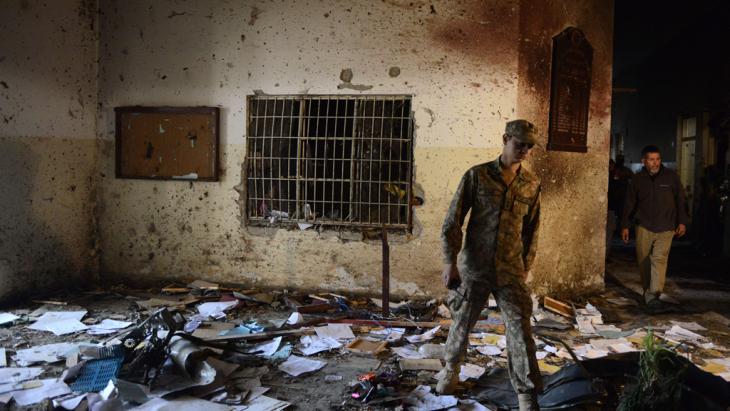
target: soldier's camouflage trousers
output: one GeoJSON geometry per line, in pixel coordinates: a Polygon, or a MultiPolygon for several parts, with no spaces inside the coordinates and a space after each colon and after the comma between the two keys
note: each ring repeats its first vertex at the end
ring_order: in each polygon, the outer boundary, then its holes
{"type": "Polygon", "coordinates": [[[445,361],[452,364],[462,363],[465,354],[468,337],[487,301],[490,292],[493,294],[500,309],[502,318],[505,324],[505,331],[508,354],[508,369],[512,385],[517,393],[538,393],[542,391],[542,381],[535,353],[535,344],[531,334],[530,318],[532,311],[532,302],[524,283],[517,282],[499,287],[493,287],[485,283],[471,281],[465,278],[457,290],[450,290],[447,303],[451,313],[453,322],[450,328],[445,350],[445,361]]]}

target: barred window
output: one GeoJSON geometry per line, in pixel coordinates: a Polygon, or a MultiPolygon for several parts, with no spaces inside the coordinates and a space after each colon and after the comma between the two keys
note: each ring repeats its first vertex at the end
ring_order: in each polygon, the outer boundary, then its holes
{"type": "Polygon", "coordinates": [[[247,177],[246,216],[249,224],[260,225],[309,223],[329,226],[378,227],[409,229],[411,225],[411,189],[413,154],[413,129],[411,97],[407,96],[248,96],[247,177]]]}

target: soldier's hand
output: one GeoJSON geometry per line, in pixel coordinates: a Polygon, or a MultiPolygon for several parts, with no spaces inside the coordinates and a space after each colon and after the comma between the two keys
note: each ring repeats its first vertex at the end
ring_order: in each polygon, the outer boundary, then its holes
{"type": "Polygon", "coordinates": [[[629,240],[629,230],[628,228],[624,228],[621,232],[621,237],[624,243],[627,244],[628,244],[629,240]]]}
{"type": "Polygon", "coordinates": [[[450,285],[457,284],[461,282],[461,278],[456,264],[445,264],[442,276],[443,283],[445,287],[450,288],[450,285]]]}
{"type": "Polygon", "coordinates": [[[683,224],[679,224],[675,231],[675,233],[678,238],[683,236],[686,232],[686,226],[683,224]]]}

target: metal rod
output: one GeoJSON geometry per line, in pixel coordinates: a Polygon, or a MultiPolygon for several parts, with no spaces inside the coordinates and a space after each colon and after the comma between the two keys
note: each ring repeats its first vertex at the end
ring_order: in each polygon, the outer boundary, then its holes
{"type": "Polygon", "coordinates": [[[382,232],[382,299],[383,317],[389,317],[389,299],[390,265],[390,253],[386,229],[383,225],[382,232]]]}

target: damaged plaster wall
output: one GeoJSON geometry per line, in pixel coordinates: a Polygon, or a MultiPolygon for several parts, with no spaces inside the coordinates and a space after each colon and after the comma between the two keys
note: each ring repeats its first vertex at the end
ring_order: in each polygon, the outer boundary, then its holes
{"type": "Polygon", "coordinates": [[[611,78],[613,39],[613,1],[582,1],[571,3],[571,8],[560,2],[523,2],[520,12],[520,32],[522,36],[520,46],[517,115],[533,119],[542,130],[547,130],[550,95],[550,70],[552,37],[570,26],[580,28],[594,48],[588,123],[587,153],[577,153],[553,151],[537,151],[533,157],[533,168],[541,177],[543,184],[542,190],[543,210],[541,223],[540,240],[532,284],[537,289],[555,294],[571,294],[603,288],[605,265],[605,235],[607,204],[607,177],[610,137],[611,78]]]}
{"type": "Polygon", "coordinates": [[[94,178],[96,170],[96,138],[97,10],[95,1],[66,0],[52,2],[22,1],[4,2],[0,18],[0,144],[0,210],[0,300],[6,301],[83,279],[92,281],[97,269],[93,253],[95,236],[93,219],[94,197],[94,178]]]}
{"type": "MultiPolygon", "coordinates": [[[[235,186],[240,184],[246,137],[246,96],[258,90],[271,94],[405,94],[414,95],[415,137],[415,182],[425,190],[425,204],[414,211],[421,231],[408,241],[394,244],[391,251],[391,290],[398,295],[442,294],[439,228],[461,174],[472,165],[491,160],[500,152],[504,122],[517,117],[520,59],[524,54],[519,34],[522,18],[519,1],[421,1],[391,0],[359,6],[344,1],[239,2],[190,3],[101,0],[99,114],[101,190],[100,199],[101,272],[105,281],[159,281],[200,277],[274,288],[289,287],[377,293],[380,286],[380,246],[359,241],[346,242],[326,233],[268,229],[268,235],[253,234],[240,224],[235,186]],[[114,107],[128,105],[221,106],[221,182],[194,182],[123,180],[114,178],[114,107]]],[[[543,242],[559,241],[560,236],[550,230],[543,242]]],[[[597,175],[602,172],[603,163],[586,165],[597,175]]],[[[610,71],[605,78],[596,83],[610,82],[610,71]]],[[[605,23],[597,20],[591,23],[596,28],[605,23]]]]}

